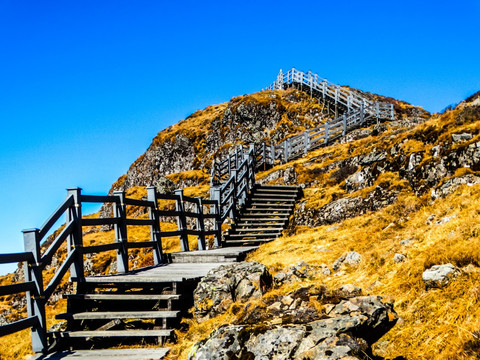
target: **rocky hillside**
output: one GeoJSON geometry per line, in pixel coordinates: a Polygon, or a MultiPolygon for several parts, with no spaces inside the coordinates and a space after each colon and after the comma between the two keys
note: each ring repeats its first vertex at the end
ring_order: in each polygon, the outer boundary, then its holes
{"type": "MultiPolygon", "coordinates": [[[[239,356],[264,355],[264,351],[284,355],[278,358],[443,359],[477,359],[480,355],[479,331],[480,229],[479,211],[480,197],[480,91],[453,108],[431,116],[410,115],[399,121],[390,122],[355,131],[337,143],[314,151],[302,158],[258,174],[257,181],[272,184],[294,184],[304,187],[304,197],[297,205],[288,229],[282,238],[262,246],[248,258],[264,264],[273,275],[274,290],[261,294],[257,300],[237,298],[217,301],[217,292],[210,302],[200,295],[204,303],[220,304],[222,311],[209,319],[199,318],[190,323],[190,330],[184,333],[175,356],[194,359],[207,358],[214,345],[239,356]],[[383,298],[376,306],[389,308],[378,313],[395,312],[385,318],[385,331],[373,341],[364,338],[372,329],[359,332],[355,320],[350,318],[351,328],[338,331],[329,327],[339,321],[331,310],[346,305],[349,311],[342,310],[341,316],[363,315],[370,324],[376,322],[360,304],[365,300],[373,304],[379,295],[383,298]],[[351,293],[339,295],[336,300],[317,289],[321,284],[329,294],[339,294],[343,288],[351,293]],[[297,292],[309,294],[293,307],[297,292]],[[252,318],[259,322],[254,327],[248,320],[252,318]],[[397,317],[396,325],[387,322],[397,317]],[[284,339],[282,348],[278,339],[284,339]]],[[[205,308],[196,309],[194,314],[204,315],[205,308]]]]}
{"type": "MultiPolygon", "coordinates": [[[[175,182],[179,187],[196,185],[206,180],[213,158],[226,153],[232,145],[264,142],[276,144],[286,137],[316,126],[333,116],[325,105],[303,92],[292,88],[285,91],[266,91],[234,98],[227,103],[211,106],[195,112],[184,120],[158,133],[145,153],[140,156],[123,176],[112,186],[112,190],[127,189],[134,186],[156,185],[165,175],[175,182]]],[[[368,94],[364,96],[394,103],[396,112],[398,118],[409,123],[422,121],[429,115],[424,110],[406,103],[377,95],[368,94]]]]}
{"type": "MultiPolygon", "coordinates": [[[[237,353],[225,346],[225,359],[268,356],[265,349],[292,358],[312,359],[330,352],[339,358],[392,358],[425,359],[478,358],[480,353],[479,323],[480,237],[478,211],[480,203],[480,133],[480,92],[442,113],[431,115],[422,109],[397,100],[366,93],[368,97],[394,103],[396,120],[353,131],[337,142],[311,152],[304,157],[257,174],[260,183],[301,185],[305,197],[298,202],[289,227],[282,238],[261,247],[248,258],[263,265],[273,279],[272,284],[254,297],[209,298],[205,295],[197,295],[208,306],[193,308],[194,318],[185,321],[185,327],[177,333],[178,341],[171,353],[171,358],[205,358],[220,344],[237,347],[237,353]],[[210,311],[211,300],[218,301],[222,310],[210,311]],[[294,339],[281,349],[275,339],[294,339]]],[[[112,186],[111,190],[126,189],[128,197],[141,198],[146,194],[144,186],[151,184],[170,189],[187,186],[187,196],[207,195],[210,164],[214,157],[226,153],[232,144],[264,141],[274,143],[318,124],[333,116],[327,107],[304,92],[290,89],[283,91],[269,91],[237,97],[226,103],[209,107],[158,133],[150,146],[112,186]]],[[[87,259],[87,270],[93,274],[103,274],[116,268],[110,253],[87,259]]],[[[23,344],[18,336],[7,343],[0,339],[0,352],[9,351],[7,358],[20,358],[29,339],[26,333],[23,344]]],[[[86,245],[113,241],[112,230],[93,227],[85,231],[86,245]]],[[[151,264],[151,254],[140,252],[131,255],[132,265],[143,266],[151,264]]],[[[13,320],[13,310],[2,302],[0,321],[13,320]]],[[[135,242],[149,237],[148,232],[136,228],[130,233],[135,242]]],[[[51,316],[66,304],[58,302],[47,309],[51,316]]],[[[178,243],[163,243],[166,251],[176,250],[178,243]]],[[[22,309],[25,304],[15,301],[16,309],[22,309]]],[[[11,274],[1,282],[12,282],[11,274]]],[[[243,284],[249,289],[256,289],[255,285],[243,284]]],[[[139,211],[135,216],[147,217],[139,211]]]]}

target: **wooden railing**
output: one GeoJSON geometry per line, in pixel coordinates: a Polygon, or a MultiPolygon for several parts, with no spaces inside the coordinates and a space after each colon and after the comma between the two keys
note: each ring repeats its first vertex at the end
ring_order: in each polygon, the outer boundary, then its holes
{"type": "Polygon", "coordinates": [[[252,144],[247,151],[241,145],[228,155],[226,159],[213,165],[212,172],[211,192],[210,196],[213,201],[217,201],[219,205],[220,217],[220,223],[223,224],[228,217],[234,218],[240,206],[244,204],[248,197],[248,195],[255,183],[256,163],[257,160],[255,148],[252,144]],[[225,177],[226,179],[222,182],[225,177]]]}
{"type": "MultiPolygon", "coordinates": [[[[35,353],[47,350],[47,327],[45,313],[45,305],[69,270],[71,279],[80,284],[85,281],[84,264],[84,255],[116,250],[117,272],[124,273],[129,271],[128,253],[130,249],[151,248],[153,253],[153,264],[157,265],[167,261],[162,249],[162,237],[179,237],[181,251],[190,251],[188,236],[196,236],[199,250],[207,249],[206,236],[213,236],[213,247],[221,246],[221,230],[222,216],[218,201],[197,197],[193,198],[184,195],[182,190],[176,190],[174,194],[159,194],[154,187],[147,187],[147,200],[140,200],[127,198],[124,191],[119,191],[110,196],[83,195],[80,188],[68,189],[68,194],[66,199],[40,229],[23,230],[24,236],[25,252],[16,254],[0,254],[0,263],[9,263],[24,262],[25,282],[0,287],[0,296],[10,295],[25,292],[28,317],[0,327],[0,337],[28,328],[32,329],[32,348],[35,353]],[[105,244],[84,246],[82,227],[113,224],[115,237],[114,242],[105,244]],[[113,204],[113,216],[104,218],[82,218],[82,206],[85,203],[113,204]],[[44,271],[63,245],[66,245],[66,257],[48,284],[44,286],[44,271]],[[140,241],[128,241],[128,226],[146,226],[150,228],[150,240],[140,241]],[[44,242],[51,229],[65,214],[65,225],[45,250],[44,242]],[[127,217],[127,206],[143,207],[148,210],[148,219],[127,217]],[[162,218],[177,219],[177,229],[173,231],[162,231],[160,224],[162,218]],[[158,207],[159,200],[163,200],[175,202],[175,210],[164,210],[158,207]],[[210,221],[210,227],[205,223],[210,221]]],[[[227,196],[223,201],[230,201],[227,196]]]]}
{"type": "Polygon", "coordinates": [[[332,83],[311,72],[304,72],[293,68],[284,74],[281,69],[276,81],[264,90],[281,90],[291,86],[295,86],[305,91],[309,91],[311,96],[317,97],[334,104],[343,107],[346,112],[357,111],[363,106],[365,110],[369,115],[382,119],[388,119],[393,120],[394,116],[393,105],[389,103],[377,102],[373,102],[360,95],[359,93],[332,83]]]}

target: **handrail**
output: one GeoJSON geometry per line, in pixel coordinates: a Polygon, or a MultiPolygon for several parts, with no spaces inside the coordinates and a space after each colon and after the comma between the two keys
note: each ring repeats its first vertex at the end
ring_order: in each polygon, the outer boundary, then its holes
{"type": "MultiPolygon", "coordinates": [[[[124,191],[118,191],[109,196],[84,195],[79,188],[68,189],[68,194],[65,200],[49,218],[41,228],[24,230],[25,253],[0,254],[0,263],[24,262],[25,282],[0,286],[0,296],[26,292],[28,318],[0,327],[0,336],[7,335],[31,327],[32,345],[33,352],[41,352],[48,348],[45,308],[46,303],[56,290],[68,271],[74,281],[83,282],[85,278],[83,266],[83,255],[88,254],[116,250],[117,272],[125,272],[129,271],[128,256],[129,249],[152,248],[155,266],[167,260],[162,253],[162,238],[175,236],[179,237],[182,249],[189,251],[188,235],[197,236],[199,250],[206,249],[205,236],[214,236],[214,246],[221,246],[221,216],[219,203],[215,200],[184,196],[182,190],[178,190],[173,194],[159,194],[154,186],[147,187],[147,200],[142,200],[127,198],[124,191]],[[115,225],[115,242],[90,246],[83,246],[83,227],[103,225],[115,225]],[[113,216],[102,218],[82,218],[82,204],[91,202],[113,204],[113,216]],[[67,255],[46,286],[44,286],[44,272],[47,266],[66,242],[67,255]],[[128,241],[128,226],[150,226],[150,238],[143,241],[128,241]],[[42,246],[50,230],[58,221],[65,214],[65,225],[45,250],[42,246]],[[127,206],[147,207],[149,213],[149,219],[127,217],[127,206]],[[161,231],[160,222],[163,217],[177,218],[178,227],[177,231],[161,231]],[[176,210],[163,210],[158,207],[158,200],[173,200],[176,204],[176,210]],[[213,219],[213,225],[205,229],[204,219],[213,219]],[[189,228],[187,217],[196,223],[195,228],[189,228]]],[[[236,165],[239,158],[235,158],[236,165]]]]}

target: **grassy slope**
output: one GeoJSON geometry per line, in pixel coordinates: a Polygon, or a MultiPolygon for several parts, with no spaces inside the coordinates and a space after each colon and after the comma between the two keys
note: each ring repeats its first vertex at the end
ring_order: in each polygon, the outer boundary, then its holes
{"type": "MultiPolygon", "coordinates": [[[[322,283],[333,289],[348,283],[360,286],[366,294],[379,294],[393,301],[401,319],[393,329],[375,345],[377,353],[388,358],[403,356],[409,359],[476,359],[480,350],[480,288],[479,284],[480,276],[480,185],[462,186],[445,198],[432,201],[428,192],[421,196],[416,196],[407,181],[400,179],[397,173],[386,173],[379,176],[372,187],[348,195],[344,190],[345,182],[335,182],[334,170],[321,174],[316,171],[336,161],[378,149],[388,149],[399,143],[406,156],[414,152],[425,151],[424,162],[432,161],[429,152],[434,145],[450,141],[452,133],[467,132],[473,134],[473,140],[452,145],[452,150],[480,140],[480,113],[461,106],[442,115],[436,115],[426,122],[413,128],[392,128],[381,134],[345,144],[337,144],[312,152],[306,157],[259,174],[259,179],[282,168],[293,166],[299,174],[298,182],[313,184],[304,190],[308,207],[319,208],[331,201],[334,193],[336,198],[366,194],[378,185],[400,191],[397,202],[382,209],[335,224],[315,228],[299,227],[290,230],[293,234],[261,246],[248,260],[258,261],[266,265],[275,273],[302,260],[312,264],[327,264],[330,268],[334,261],[347,251],[358,251],[362,256],[362,261],[358,268],[349,268],[340,276],[319,275],[312,283],[322,283]],[[462,269],[462,276],[445,288],[426,291],[422,278],[423,271],[433,265],[451,263],[462,269]],[[426,221],[434,213],[436,221],[447,216],[453,218],[442,225],[426,221]],[[395,263],[393,257],[397,252],[408,256],[405,262],[395,263]],[[408,244],[402,245],[401,240],[412,239],[408,244]]],[[[192,344],[205,337],[217,326],[235,321],[233,310],[239,304],[234,304],[228,313],[201,324],[189,320],[190,330],[179,334],[181,339],[172,351],[172,357],[185,359],[192,344]]],[[[454,177],[475,172],[465,167],[457,170],[454,177]]],[[[291,289],[292,284],[273,291],[284,293],[291,289]]],[[[303,286],[307,283],[297,283],[293,287],[303,286]]]]}

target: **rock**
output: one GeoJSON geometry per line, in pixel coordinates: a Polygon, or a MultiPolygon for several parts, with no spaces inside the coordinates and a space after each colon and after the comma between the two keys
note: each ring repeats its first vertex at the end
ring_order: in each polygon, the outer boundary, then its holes
{"type": "Polygon", "coordinates": [[[397,253],[395,254],[393,259],[395,263],[400,263],[405,261],[407,257],[403,254],[397,253]]]}
{"type": "Polygon", "coordinates": [[[446,181],[440,186],[436,188],[432,189],[431,194],[432,199],[435,200],[439,198],[443,198],[454,192],[459,186],[464,185],[472,186],[480,183],[480,176],[469,174],[464,176],[453,178],[446,181]]]}
{"type": "Polygon", "coordinates": [[[298,175],[294,168],[295,167],[290,166],[285,169],[283,177],[284,177],[284,184],[287,185],[292,185],[297,183],[297,179],[298,175]]]}
{"type": "Polygon", "coordinates": [[[443,288],[460,275],[460,270],[453,265],[449,263],[450,264],[435,265],[428,269],[423,272],[422,278],[425,283],[427,290],[431,288],[443,288]]]}
{"type": "Polygon", "coordinates": [[[382,151],[374,151],[370,153],[361,160],[361,164],[364,165],[368,165],[372,163],[378,162],[386,160],[386,152],[382,151]]]}
{"type": "Polygon", "coordinates": [[[358,253],[354,251],[352,251],[344,254],[335,261],[332,267],[333,271],[338,271],[341,267],[345,265],[352,266],[357,266],[361,261],[362,260],[362,256],[358,253]]]}
{"type": "Polygon", "coordinates": [[[453,219],[457,217],[458,216],[454,214],[454,215],[444,217],[435,222],[436,225],[442,225],[447,223],[453,219]]]}
{"type": "Polygon", "coordinates": [[[347,192],[352,192],[357,191],[372,185],[374,180],[372,176],[368,167],[365,167],[351,175],[345,180],[345,188],[347,192]]]}
{"type": "Polygon", "coordinates": [[[419,152],[417,153],[412,153],[409,158],[408,165],[408,171],[413,171],[421,162],[423,158],[423,152],[419,152]]]}
{"type": "Polygon", "coordinates": [[[414,239],[412,238],[408,238],[410,239],[405,239],[400,241],[400,243],[399,241],[400,245],[407,245],[411,244],[414,239]]]}
{"type": "Polygon", "coordinates": [[[325,266],[329,272],[328,267],[324,264],[317,266],[313,266],[303,261],[291,267],[287,267],[273,276],[273,279],[276,286],[280,286],[286,283],[292,283],[305,280],[312,280],[319,271],[324,275],[326,271],[325,266]]]}
{"type": "Polygon", "coordinates": [[[226,265],[223,265],[210,271],[200,282],[194,292],[194,311],[197,321],[203,321],[226,311],[231,304],[236,301],[245,302],[251,299],[259,298],[272,286],[272,277],[265,266],[257,262],[243,262],[226,265]]]}
{"type": "MultiPolygon", "coordinates": [[[[377,296],[360,296],[324,305],[326,312],[320,317],[302,317],[297,314],[302,309],[307,309],[312,306],[307,304],[307,298],[311,298],[313,294],[309,288],[302,288],[270,304],[266,309],[258,309],[257,305],[252,307],[254,314],[248,317],[249,323],[224,325],[213,331],[210,336],[194,345],[188,356],[189,360],[238,359],[361,359],[373,358],[371,347],[376,341],[395,325],[398,318],[391,304],[383,302],[382,298],[377,296]],[[284,310],[286,304],[291,302],[299,310],[284,310]],[[264,318],[270,311],[274,311],[270,318],[264,318]],[[290,316],[285,316],[288,311],[292,312],[290,316]]],[[[326,289],[322,289],[318,297],[326,300],[326,289]]]]}
{"type": "Polygon", "coordinates": [[[472,135],[468,133],[463,133],[461,134],[452,134],[452,140],[453,142],[457,142],[464,141],[472,139],[472,135]]]}
{"type": "Polygon", "coordinates": [[[362,294],[362,290],[360,287],[350,284],[345,284],[340,287],[336,292],[340,297],[345,298],[350,298],[354,297],[359,296],[362,294]]]}
{"type": "Polygon", "coordinates": [[[176,186],[174,182],[164,176],[162,176],[156,181],[155,186],[157,191],[161,194],[172,194],[176,188],[176,186]]]}

